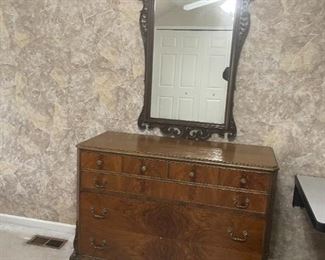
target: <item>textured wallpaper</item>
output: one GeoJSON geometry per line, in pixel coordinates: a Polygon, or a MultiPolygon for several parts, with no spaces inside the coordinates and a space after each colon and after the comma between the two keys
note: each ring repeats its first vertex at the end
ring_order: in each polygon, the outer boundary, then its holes
{"type": "MultiPolygon", "coordinates": [[[[138,132],[136,121],[142,106],[144,65],[143,48],[138,25],[138,19],[142,4],[137,0],[0,0],[0,212],[5,213],[71,223],[75,222],[76,184],[76,143],[107,130],[138,132]]],[[[325,4],[319,0],[257,0],[251,4],[252,26],[241,57],[235,101],[235,117],[239,132],[236,142],[252,144],[270,145],[274,148],[281,168],[279,173],[271,251],[273,259],[325,259],[325,235],[313,230],[303,210],[292,208],[293,176],[299,174],[325,176],[325,4]]]]}

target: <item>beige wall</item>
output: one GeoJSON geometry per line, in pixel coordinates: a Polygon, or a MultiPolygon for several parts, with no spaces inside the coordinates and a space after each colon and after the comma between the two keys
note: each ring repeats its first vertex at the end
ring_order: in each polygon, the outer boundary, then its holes
{"type": "MultiPolygon", "coordinates": [[[[138,17],[142,2],[135,0],[0,0],[0,7],[0,200],[0,212],[71,223],[75,222],[76,156],[75,144],[108,129],[129,132],[138,132],[136,121],[142,105],[143,83],[143,49],[138,26],[138,17]]],[[[239,131],[236,142],[254,144],[270,145],[274,147],[281,169],[279,176],[274,220],[272,255],[277,259],[325,259],[325,236],[312,230],[303,210],[291,208],[294,174],[303,174],[325,176],[325,16],[325,6],[320,0],[259,0],[251,5],[252,27],[242,55],[235,101],[235,116],[239,131]]]]}

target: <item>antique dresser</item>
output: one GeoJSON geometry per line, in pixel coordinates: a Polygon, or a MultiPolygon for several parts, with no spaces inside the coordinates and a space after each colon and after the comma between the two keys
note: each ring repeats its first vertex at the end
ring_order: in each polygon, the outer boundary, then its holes
{"type": "Polygon", "coordinates": [[[74,253],[70,259],[159,260],[216,259],[239,260],[267,259],[271,227],[272,205],[278,167],[272,148],[268,147],[212,142],[199,142],[161,137],[111,132],[107,132],[78,145],[79,192],[78,197],[78,219],[74,253]]]}

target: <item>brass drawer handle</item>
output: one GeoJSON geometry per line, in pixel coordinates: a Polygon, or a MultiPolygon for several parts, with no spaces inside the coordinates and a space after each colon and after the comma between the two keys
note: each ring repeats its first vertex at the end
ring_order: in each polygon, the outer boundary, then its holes
{"type": "Polygon", "coordinates": [[[240,201],[240,199],[236,198],[234,198],[234,204],[236,208],[242,209],[246,209],[248,208],[250,203],[250,199],[248,198],[245,199],[245,201],[240,201]]]}
{"type": "Polygon", "coordinates": [[[244,176],[240,178],[240,186],[242,187],[246,187],[248,182],[247,178],[244,176]]]}
{"type": "Polygon", "coordinates": [[[103,181],[102,183],[99,183],[99,181],[96,176],[94,179],[94,185],[96,189],[105,189],[106,187],[107,181],[103,181]]]}
{"type": "Polygon", "coordinates": [[[101,167],[103,165],[103,161],[100,159],[99,159],[96,161],[96,165],[99,167],[101,167]]]}
{"type": "Polygon", "coordinates": [[[106,215],[107,215],[108,211],[106,208],[103,209],[101,214],[97,214],[94,207],[91,207],[91,212],[94,218],[99,219],[105,219],[106,215]]]}
{"type": "Polygon", "coordinates": [[[106,240],[102,240],[101,244],[96,244],[96,242],[94,238],[92,238],[90,239],[91,245],[92,247],[97,250],[103,250],[107,247],[106,242],[106,240]]]}
{"type": "Polygon", "coordinates": [[[192,170],[189,174],[190,179],[191,178],[194,178],[195,176],[195,172],[193,171],[192,170]]]}
{"type": "Polygon", "coordinates": [[[144,164],[141,168],[141,172],[143,172],[143,173],[147,171],[147,168],[144,164]]]}
{"type": "Polygon", "coordinates": [[[232,228],[228,228],[228,233],[230,237],[233,241],[240,242],[246,242],[248,237],[248,232],[246,230],[242,231],[242,236],[240,237],[236,236],[233,231],[232,228]]]}

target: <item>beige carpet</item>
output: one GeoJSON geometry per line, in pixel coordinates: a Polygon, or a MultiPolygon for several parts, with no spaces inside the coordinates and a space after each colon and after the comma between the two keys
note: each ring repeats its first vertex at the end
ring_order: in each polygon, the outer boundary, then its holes
{"type": "Polygon", "coordinates": [[[73,250],[73,236],[70,234],[60,233],[56,232],[18,226],[0,223],[0,260],[68,260],[73,250]],[[68,239],[69,241],[60,249],[55,249],[42,247],[31,245],[27,245],[26,241],[36,234],[47,236],[52,236],[63,239],[68,239]]]}

